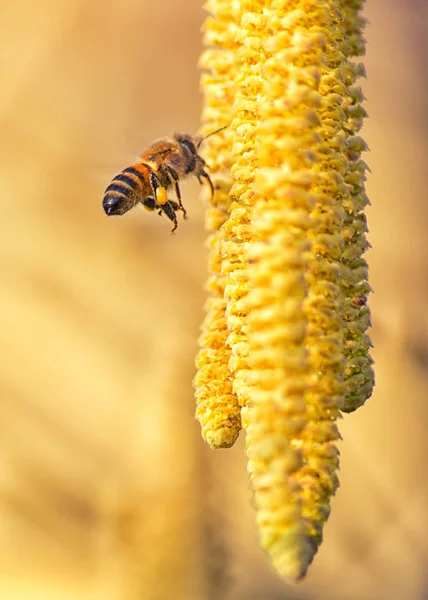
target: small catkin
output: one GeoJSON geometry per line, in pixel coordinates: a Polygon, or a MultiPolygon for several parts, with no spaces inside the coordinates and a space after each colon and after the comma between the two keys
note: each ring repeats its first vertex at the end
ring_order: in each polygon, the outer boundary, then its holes
{"type": "MultiPolygon", "coordinates": [[[[220,249],[224,233],[221,227],[229,216],[230,192],[233,182],[230,171],[232,166],[231,135],[229,131],[222,131],[204,141],[204,156],[207,161],[216,192],[208,210],[206,226],[211,232],[208,238],[210,277],[207,286],[209,296],[206,305],[206,313],[199,342],[200,349],[196,359],[197,372],[194,381],[197,404],[196,416],[201,425],[203,438],[213,448],[226,448],[232,446],[239,434],[241,423],[240,409],[236,395],[233,390],[233,379],[229,370],[231,352],[226,343],[229,334],[226,321],[225,279],[221,272],[222,264],[220,249]]],[[[234,40],[236,25],[236,15],[228,3],[211,0],[206,6],[210,14],[205,23],[205,49],[200,62],[203,72],[201,81],[204,92],[203,131],[205,135],[222,127],[230,125],[234,92],[234,81],[236,44],[234,40]]]]}
{"type": "Polygon", "coordinates": [[[361,105],[364,98],[360,87],[354,84],[360,77],[365,75],[364,67],[361,63],[351,62],[351,59],[365,54],[365,41],[362,34],[366,21],[361,15],[361,10],[364,4],[364,0],[340,0],[339,5],[343,14],[344,36],[340,46],[342,54],[348,59],[345,80],[349,93],[348,99],[344,109],[345,113],[346,147],[345,156],[349,165],[345,179],[350,192],[344,203],[346,214],[341,233],[344,241],[344,249],[342,254],[343,274],[342,290],[344,297],[343,317],[346,324],[345,338],[346,342],[345,354],[347,361],[345,372],[346,391],[343,412],[352,412],[364,404],[372,394],[375,381],[374,377],[373,360],[370,354],[371,341],[367,331],[371,324],[370,310],[367,301],[371,288],[368,282],[368,265],[363,256],[370,246],[366,236],[368,230],[364,211],[369,202],[365,189],[367,165],[361,158],[361,154],[367,150],[366,142],[357,135],[361,128],[367,113],[361,105]]]}

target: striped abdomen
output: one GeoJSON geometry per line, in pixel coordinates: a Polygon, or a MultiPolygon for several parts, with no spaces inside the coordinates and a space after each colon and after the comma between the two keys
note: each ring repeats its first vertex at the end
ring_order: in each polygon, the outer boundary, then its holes
{"type": "Polygon", "coordinates": [[[139,202],[151,194],[151,188],[149,179],[150,171],[148,167],[141,163],[137,163],[125,169],[115,177],[105,191],[103,201],[103,207],[107,215],[121,215],[125,213],[135,206],[139,202]]]}

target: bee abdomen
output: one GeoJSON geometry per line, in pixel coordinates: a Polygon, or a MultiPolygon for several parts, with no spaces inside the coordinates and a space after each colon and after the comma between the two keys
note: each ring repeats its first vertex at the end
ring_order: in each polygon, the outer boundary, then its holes
{"type": "Polygon", "coordinates": [[[141,191],[142,183],[141,179],[141,175],[134,167],[129,167],[116,176],[106,190],[106,193],[110,191],[120,192],[124,195],[128,195],[131,193],[137,193],[141,191]]]}
{"type": "Polygon", "coordinates": [[[115,177],[105,191],[103,202],[103,207],[107,215],[119,215],[123,214],[129,210],[139,201],[142,196],[142,189],[143,185],[142,178],[142,173],[133,167],[129,167],[115,177]]]}

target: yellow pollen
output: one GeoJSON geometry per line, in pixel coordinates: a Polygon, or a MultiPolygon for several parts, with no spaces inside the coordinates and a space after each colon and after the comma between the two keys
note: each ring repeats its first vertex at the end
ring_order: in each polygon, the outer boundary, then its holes
{"type": "Polygon", "coordinates": [[[168,202],[167,193],[165,188],[163,187],[158,187],[156,191],[156,198],[157,202],[159,205],[163,205],[168,202]]]}

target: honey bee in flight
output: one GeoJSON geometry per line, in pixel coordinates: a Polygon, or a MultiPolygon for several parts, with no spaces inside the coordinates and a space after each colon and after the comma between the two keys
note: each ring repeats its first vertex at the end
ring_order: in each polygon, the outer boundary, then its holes
{"type": "Polygon", "coordinates": [[[188,134],[180,133],[174,134],[172,138],[164,138],[154,142],[140,157],[135,163],[125,169],[115,177],[105,191],[103,201],[103,207],[106,215],[122,215],[139,203],[143,205],[149,211],[157,210],[159,215],[165,214],[173,223],[172,233],[178,228],[177,213],[180,209],[186,219],[186,211],[182,203],[179,182],[187,176],[195,176],[201,184],[206,181],[213,197],[214,188],[210,177],[206,170],[206,164],[203,158],[198,153],[199,147],[204,140],[224,129],[223,127],[200,139],[195,138],[188,134]],[[177,201],[169,200],[166,193],[174,185],[177,201]]]}

